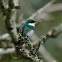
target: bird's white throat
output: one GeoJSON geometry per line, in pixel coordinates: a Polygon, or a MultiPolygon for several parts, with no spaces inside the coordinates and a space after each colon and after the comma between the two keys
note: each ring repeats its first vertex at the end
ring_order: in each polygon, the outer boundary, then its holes
{"type": "Polygon", "coordinates": [[[29,25],[33,26],[34,27],[35,27],[35,23],[29,23],[29,25]]]}

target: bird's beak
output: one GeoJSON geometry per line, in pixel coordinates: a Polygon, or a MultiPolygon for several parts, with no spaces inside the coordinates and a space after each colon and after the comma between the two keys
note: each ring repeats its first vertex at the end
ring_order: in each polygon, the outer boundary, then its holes
{"type": "Polygon", "coordinates": [[[40,20],[33,20],[36,22],[40,22],[40,20]]]}
{"type": "Polygon", "coordinates": [[[37,22],[37,20],[34,20],[34,22],[37,22]]]}
{"type": "Polygon", "coordinates": [[[36,25],[42,21],[40,20],[35,20],[35,23],[36,25]]]}

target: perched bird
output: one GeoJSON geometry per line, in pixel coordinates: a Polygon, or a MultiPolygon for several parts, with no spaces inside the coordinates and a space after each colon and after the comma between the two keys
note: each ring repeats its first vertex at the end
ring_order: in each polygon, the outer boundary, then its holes
{"type": "MultiPolygon", "coordinates": [[[[34,30],[35,24],[37,20],[34,20],[30,19],[28,20],[27,21],[24,25],[24,26],[21,27],[19,31],[20,34],[24,37],[28,36],[29,37],[30,35],[31,37],[34,32],[34,30]]],[[[23,41],[22,43],[20,38],[17,43],[17,45],[23,44],[23,41]]]]}

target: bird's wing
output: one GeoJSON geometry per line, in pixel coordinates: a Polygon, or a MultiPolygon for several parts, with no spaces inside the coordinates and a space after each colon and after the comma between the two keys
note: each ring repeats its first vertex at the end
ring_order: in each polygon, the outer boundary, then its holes
{"type": "Polygon", "coordinates": [[[19,31],[23,37],[24,28],[25,30],[25,25],[21,27],[19,31]]]}

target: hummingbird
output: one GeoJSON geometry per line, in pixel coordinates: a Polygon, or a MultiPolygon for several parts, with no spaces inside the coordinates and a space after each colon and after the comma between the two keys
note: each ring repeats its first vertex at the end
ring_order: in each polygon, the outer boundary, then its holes
{"type": "MultiPolygon", "coordinates": [[[[35,25],[37,21],[38,20],[34,20],[31,19],[27,20],[27,22],[20,28],[19,32],[22,36],[23,37],[29,36],[27,37],[29,37],[30,35],[31,37],[34,32],[35,25]]],[[[20,44],[22,45],[23,43],[21,39],[19,37],[18,43],[17,41],[17,45],[21,45],[20,44]]]]}

